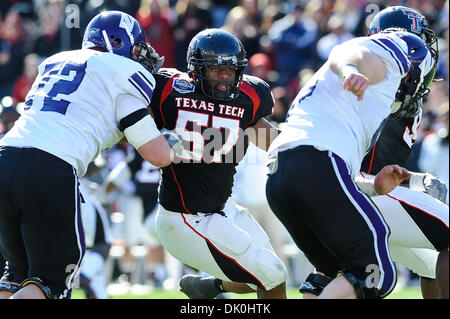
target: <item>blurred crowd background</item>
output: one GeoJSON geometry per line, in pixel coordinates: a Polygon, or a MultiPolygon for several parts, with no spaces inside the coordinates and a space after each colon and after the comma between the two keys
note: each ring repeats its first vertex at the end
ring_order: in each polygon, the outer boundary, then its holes
{"type": "MultiPolygon", "coordinates": [[[[282,123],[292,100],[301,88],[328,57],[332,47],[351,38],[366,35],[371,18],[386,6],[401,5],[410,7],[425,15],[439,39],[439,64],[436,77],[440,80],[432,84],[431,93],[423,105],[423,121],[419,128],[410,128],[416,137],[409,169],[415,171],[428,171],[438,176],[448,184],[448,97],[449,89],[448,66],[448,30],[449,0],[312,0],[308,1],[256,0],[130,0],[0,0],[0,138],[20,115],[25,97],[37,74],[37,67],[43,59],[60,51],[80,48],[85,27],[92,17],[104,10],[121,10],[135,17],[145,29],[148,40],[160,55],[165,57],[165,67],[174,67],[186,71],[186,53],[189,42],[194,35],[205,28],[223,28],[236,34],[244,44],[249,62],[246,73],[258,76],[270,83],[275,101],[274,111],[270,118],[275,123],[282,123]]],[[[289,241],[278,233],[279,228],[269,229],[273,223],[265,201],[264,189],[254,184],[256,173],[263,177],[264,160],[260,161],[261,166],[239,169],[236,177],[237,199],[248,206],[259,205],[265,211],[258,217],[274,241],[279,241],[275,248],[282,255],[290,256],[289,241]],[[256,197],[255,187],[261,195],[256,197]]],[[[126,145],[120,145],[104,154],[104,164],[110,172],[122,159],[130,162],[133,155],[126,145]]],[[[136,194],[136,188],[123,186],[122,194],[136,194]]],[[[121,209],[113,204],[109,206],[110,213],[121,209]]],[[[159,176],[151,182],[157,184],[159,176]]]]}
{"type": "Polygon", "coordinates": [[[134,0],[0,0],[0,98],[3,108],[13,106],[23,101],[37,73],[36,67],[44,58],[60,51],[80,48],[84,29],[92,17],[103,10],[121,10],[137,18],[147,32],[148,39],[160,55],[165,57],[165,67],[174,67],[186,71],[186,50],[191,39],[197,32],[210,27],[224,28],[236,34],[244,44],[250,62],[246,72],[263,78],[272,86],[276,104],[272,119],[278,122],[282,122],[291,101],[301,87],[326,59],[333,46],[356,36],[366,35],[370,19],[380,10],[391,5],[404,5],[415,9],[424,14],[439,38],[440,60],[437,77],[444,80],[433,84],[432,92],[424,107],[425,113],[432,118],[422,126],[422,131],[428,132],[431,124],[442,111],[442,105],[448,98],[448,0],[387,0],[377,1],[355,0],[313,0],[309,1],[253,0],[134,0]]]}

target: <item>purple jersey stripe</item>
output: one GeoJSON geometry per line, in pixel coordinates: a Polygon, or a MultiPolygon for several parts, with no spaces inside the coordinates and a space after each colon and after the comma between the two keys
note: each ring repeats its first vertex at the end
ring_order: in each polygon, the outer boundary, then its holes
{"type": "Polygon", "coordinates": [[[134,73],[131,77],[131,78],[139,87],[142,90],[141,93],[145,94],[148,101],[151,101],[153,90],[146,80],[138,73],[134,73]]]}
{"type": "MultiPolygon", "coordinates": [[[[77,224],[78,234],[81,246],[82,255],[84,255],[86,248],[85,238],[84,229],[82,224],[81,207],[81,197],[79,189],[79,187],[77,187],[77,207],[76,211],[77,217],[77,224]]],[[[77,181],[78,183],[78,178],[77,181]]]]}
{"type": "MultiPolygon", "coordinates": [[[[76,191],[76,204],[75,213],[76,223],[75,227],[77,228],[77,233],[80,252],[80,257],[74,270],[72,270],[72,274],[79,272],[81,266],[81,262],[83,258],[86,251],[85,235],[82,223],[81,210],[81,195],[79,189],[79,183],[76,171],[74,168],[75,183],[76,191]]],[[[65,293],[67,294],[66,298],[71,298],[71,294],[75,277],[73,275],[69,282],[67,283],[68,289],[65,293]]]]}
{"type": "Polygon", "coordinates": [[[390,231],[382,216],[363,194],[356,187],[345,163],[340,157],[335,154],[332,155],[336,163],[341,179],[344,183],[346,188],[354,200],[360,207],[362,211],[369,220],[376,232],[376,241],[375,250],[376,248],[381,262],[380,268],[380,272],[384,272],[384,278],[381,287],[380,292],[382,296],[385,296],[391,292],[395,285],[396,277],[396,271],[389,254],[388,245],[388,238],[390,231]]]}
{"type": "Polygon", "coordinates": [[[375,42],[381,46],[388,51],[393,53],[393,57],[398,61],[399,61],[401,65],[403,70],[401,70],[403,74],[405,74],[410,71],[409,70],[409,63],[406,54],[400,50],[398,46],[393,42],[390,40],[386,38],[379,38],[375,39],[371,39],[375,42]]]}

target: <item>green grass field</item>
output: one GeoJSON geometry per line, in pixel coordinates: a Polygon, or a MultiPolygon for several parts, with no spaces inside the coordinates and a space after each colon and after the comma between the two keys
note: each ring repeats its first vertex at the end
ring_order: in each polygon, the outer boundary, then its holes
{"type": "MultiPolygon", "coordinates": [[[[188,299],[187,296],[180,292],[176,291],[166,291],[162,289],[152,289],[141,287],[137,287],[140,292],[130,292],[130,291],[118,294],[111,295],[111,299],[188,299]]],[[[422,299],[419,287],[406,287],[397,291],[396,290],[387,297],[387,299],[422,299]]],[[[297,288],[288,288],[287,295],[289,299],[301,299],[301,294],[299,294],[297,288]]],[[[255,299],[257,294],[245,294],[241,295],[233,294],[228,294],[228,297],[234,299],[255,299]]],[[[85,297],[83,292],[79,289],[75,289],[72,295],[72,299],[84,299],[85,297]]]]}

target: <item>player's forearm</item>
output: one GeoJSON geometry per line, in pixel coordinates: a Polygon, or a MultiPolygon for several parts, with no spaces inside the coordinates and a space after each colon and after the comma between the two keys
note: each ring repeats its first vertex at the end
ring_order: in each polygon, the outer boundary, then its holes
{"type": "Polygon", "coordinates": [[[171,148],[166,139],[163,135],[149,141],[137,149],[141,156],[146,160],[152,164],[159,167],[164,167],[170,165],[172,161],[171,148]]]}
{"type": "Polygon", "coordinates": [[[370,197],[378,196],[387,194],[393,190],[403,182],[411,177],[411,173],[404,168],[397,165],[388,165],[384,167],[378,172],[374,179],[366,179],[360,176],[355,177],[355,182],[360,190],[370,197]]]}
{"type": "Polygon", "coordinates": [[[273,140],[277,137],[280,132],[279,130],[265,119],[260,119],[256,124],[249,128],[246,132],[249,137],[250,142],[254,144],[258,147],[266,151],[267,151],[269,147],[273,140]]]}
{"type": "Polygon", "coordinates": [[[345,77],[353,72],[358,72],[367,78],[370,86],[381,81],[385,78],[387,71],[384,61],[377,55],[373,53],[366,48],[358,45],[346,44],[344,45],[340,45],[335,47],[330,54],[329,61],[331,70],[339,76],[344,79],[345,77]]]}
{"type": "Polygon", "coordinates": [[[359,68],[362,61],[362,54],[357,50],[350,50],[346,46],[340,45],[335,47],[334,47],[330,54],[328,61],[329,61],[330,67],[333,72],[342,78],[349,70],[353,69],[360,73],[359,68]]]}

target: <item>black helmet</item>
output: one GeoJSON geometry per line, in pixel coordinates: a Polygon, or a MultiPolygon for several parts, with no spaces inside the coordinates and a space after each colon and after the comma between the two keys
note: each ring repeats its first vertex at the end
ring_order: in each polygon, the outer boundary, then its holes
{"type": "Polygon", "coordinates": [[[420,37],[430,48],[435,57],[436,65],[438,61],[438,44],[436,34],[429,28],[429,24],[425,17],[414,9],[402,6],[391,6],[393,7],[388,7],[378,12],[372,20],[369,27],[369,35],[375,34],[390,28],[401,28],[420,37]]]}
{"type": "Polygon", "coordinates": [[[244,71],[249,61],[245,57],[246,53],[241,42],[236,36],[231,33],[221,29],[207,29],[200,32],[191,40],[187,53],[188,72],[194,79],[196,86],[201,88],[204,94],[214,99],[225,100],[235,99],[239,95],[241,83],[244,71]],[[234,66],[236,73],[234,81],[213,81],[225,85],[228,88],[224,91],[216,89],[209,83],[213,82],[208,77],[206,67],[211,66],[234,66]]]}

